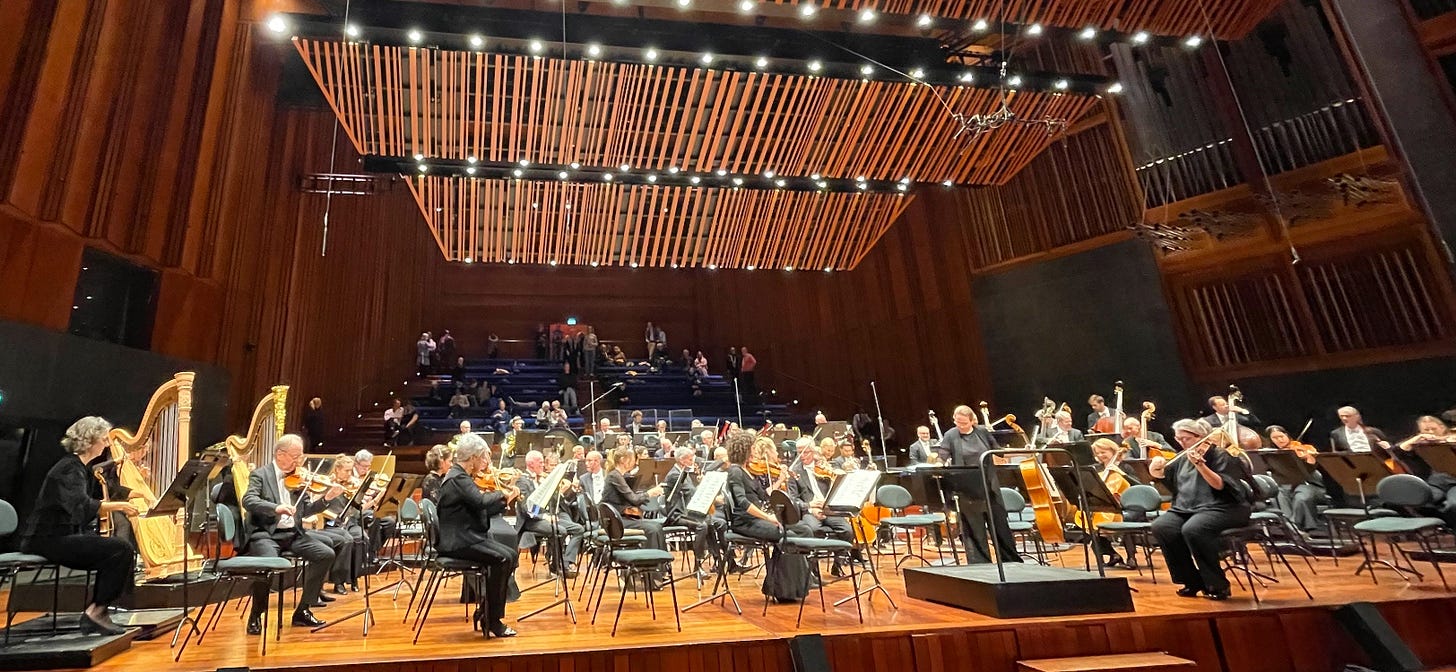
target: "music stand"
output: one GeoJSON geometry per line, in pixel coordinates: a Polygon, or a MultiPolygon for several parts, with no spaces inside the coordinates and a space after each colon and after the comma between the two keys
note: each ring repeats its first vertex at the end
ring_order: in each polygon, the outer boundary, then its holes
{"type": "Polygon", "coordinates": [[[1378,482],[1392,473],[1379,456],[1373,453],[1340,452],[1342,453],[1323,453],[1316,455],[1316,464],[1320,471],[1328,478],[1334,481],[1345,493],[1359,492],[1361,507],[1368,513],[1370,509],[1369,498],[1375,494],[1378,482]]]}
{"type": "Polygon", "coordinates": [[[1440,472],[1456,476],[1456,445],[1448,442],[1424,442],[1414,445],[1414,451],[1418,457],[1425,461],[1434,472],[1440,472]]]}
{"type": "Polygon", "coordinates": [[[1124,471],[1130,472],[1139,484],[1151,485],[1159,492],[1162,497],[1171,497],[1171,493],[1161,481],[1151,475],[1149,467],[1150,460],[1145,458],[1125,459],[1118,464],[1124,471]]]}
{"type": "Polygon", "coordinates": [[[1280,485],[1294,488],[1308,481],[1309,477],[1314,473],[1314,467],[1310,466],[1291,451],[1275,449],[1250,451],[1251,458],[1257,452],[1267,473],[1280,485]]]}
{"type": "MultiPolygon", "coordinates": [[[[1103,513],[1122,514],[1122,509],[1118,499],[1098,474],[1095,467],[1090,465],[1084,465],[1079,467],[1059,466],[1047,466],[1048,472],[1061,491],[1064,501],[1069,501],[1068,493],[1076,493],[1076,499],[1084,504],[1078,508],[1082,513],[1083,528],[1088,537],[1088,543],[1083,545],[1084,553],[1084,565],[1090,568],[1091,562],[1087,552],[1097,535],[1093,513],[1103,513]]],[[[1106,576],[1101,552],[1096,554],[1099,576],[1106,576]]]]}
{"type": "Polygon", "coordinates": [[[199,457],[188,460],[183,466],[156,504],[149,510],[148,515],[173,515],[179,509],[183,511],[184,522],[183,543],[182,594],[185,614],[175,630],[170,647],[176,646],[184,626],[190,624],[189,640],[193,633],[201,634],[199,624],[191,613],[189,588],[193,578],[190,568],[190,544],[186,539],[192,528],[192,503],[194,490],[201,489],[206,497],[210,497],[207,485],[221,470],[228,459],[223,451],[204,451],[199,457]]]}
{"type": "MultiPolygon", "coordinates": [[[[380,571],[392,563],[398,566],[401,573],[401,578],[376,590],[371,587],[370,577],[373,572],[364,572],[364,607],[317,627],[313,628],[310,632],[318,632],[359,616],[363,616],[363,636],[367,637],[374,618],[370,599],[373,594],[386,591],[401,585],[408,585],[413,594],[416,588],[406,578],[405,566],[398,560],[391,558],[380,563],[380,571]]],[[[377,524],[378,519],[392,515],[397,517],[403,500],[410,498],[423,480],[421,475],[395,473],[385,488],[385,491],[375,509],[372,524],[377,524]]],[[[372,471],[365,479],[348,506],[357,506],[360,499],[375,475],[372,471]]],[[[361,523],[364,517],[361,510],[361,523]]]]}
{"type": "Polygon", "coordinates": [[[703,474],[693,494],[679,518],[689,522],[698,522],[709,527],[713,546],[719,549],[723,556],[718,558],[714,584],[709,596],[683,607],[680,611],[684,613],[700,606],[726,598],[731,601],[738,614],[742,614],[741,606],[732,592],[727,569],[728,562],[731,551],[727,551],[727,543],[717,527],[713,526],[708,520],[716,498],[726,489],[727,471],[711,471],[703,474]]]}
{"type": "MultiPolygon", "coordinates": [[[[857,470],[848,472],[836,479],[824,497],[824,509],[849,517],[861,516],[865,504],[877,489],[883,474],[873,470],[857,470]]],[[[893,608],[898,608],[889,593],[883,587],[878,576],[874,561],[870,560],[866,565],[869,573],[874,580],[873,584],[857,588],[854,593],[835,602],[836,607],[879,589],[893,608]]],[[[866,558],[870,558],[868,546],[871,540],[862,536],[860,526],[854,525],[853,529],[857,543],[866,558]]]]}
{"type": "Polygon", "coordinates": [[[576,621],[574,607],[569,596],[569,583],[566,578],[566,564],[564,554],[565,547],[559,522],[561,497],[560,486],[568,467],[566,462],[557,465],[541,484],[523,504],[516,514],[524,518],[529,517],[529,513],[533,508],[537,511],[548,510],[551,517],[552,535],[551,539],[552,549],[560,570],[554,577],[519,591],[524,593],[550,583],[557,583],[557,599],[517,618],[518,623],[554,607],[564,604],[566,612],[574,625],[576,621]]]}
{"type": "Polygon", "coordinates": [[[821,440],[826,437],[833,438],[837,441],[840,438],[845,435],[853,436],[849,422],[845,421],[827,421],[826,423],[816,426],[812,433],[812,437],[817,444],[821,440]]]}

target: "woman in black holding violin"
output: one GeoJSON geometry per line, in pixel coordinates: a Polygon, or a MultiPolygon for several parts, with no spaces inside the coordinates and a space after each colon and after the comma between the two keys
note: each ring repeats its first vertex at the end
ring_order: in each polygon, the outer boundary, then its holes
{"type": "MultiPolygon", "coordinates": [[[[809,536],[803,521],[787,529],[782,525],[769,503],[769,488],[765,488],[760,478],[749,472],[750,458],[761,459],[754,456],[755,437],[751,432],[736,430],[729,433],[726,443],[729,466],[726,484],[730,529],[737,534],[772,543],[776,545],[787,536],[809,536]]],[[[802,556],[785,557],[775,548],[768,557],[766,575],[762,589],[764,594],[785,602],[801,600],[809,592],[808,563],[802,556]]],[[[769,471],[765,465],[764,472],[766,478],[769,471]]],[[[786,476],[780,475],[780,481],[786,476]]]]}
{"type": "Polygon", "coordinates": [[[1230,585],[1220,565],[1220,554],[1223,548],[1222,532],[1247,525],[1251,515],[1251,478],[1245,461],[1229,452],[1228,441],[1221,430],[1214,431],[1205,421],[1186,419],[1173,424],[1174,437],[1184,450],[1170,460],[1155,456],[1148,466],[1151,475],[1162,482],[1173,494],[1172,507],[1153,520],[1152,532],[1160,546],[1173,581],[1184,586],[1176,592],[1180,597],[1193,597],[1202,592],[1211,600],[1226,600],[1230,595],[1230,585]]]}
{"type": "Polygon", "coordinates": [[[612,505],[624,519],[624,527],[641,530],[645,536],[645,547],[662,550],[667,550],[662,520],[650,520],[642,519],[641,509],[650,499],[663,494],[663,489],[659,484],[643,492],[636,492],[627,484],[626,475],[637,466],[637,453],[630,447],[619,447],[612,450],[613,468],[607,473],[600,502],[612,505]]]}
{"type": "Polygon", "coordinates": [[[125,540],[98,536],[96,526],[99,516],[110,516],[113,511],[135,516],[138,510],[128,501],[101,501],[107,498],[93,496],[101,478],[85,465],[107,449],[110,424],[103,418],[88,415],[68,427],[61,443],[67,453],[47,472],[21,544],[22,550],[66,567],[97,572],[92,599],[78,619],[82,634],[120,635],[126,631],[109,619],[108,606],[132,588],[136,556],[132,545],[125,540]]]}

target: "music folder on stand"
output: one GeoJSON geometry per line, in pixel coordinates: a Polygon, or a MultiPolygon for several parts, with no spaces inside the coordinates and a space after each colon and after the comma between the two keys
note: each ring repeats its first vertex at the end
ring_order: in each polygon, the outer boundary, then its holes
{"type": "MultiPolygon", "coordinates": [[[[391,559],[381,563],[380,569],[391,563],[398,564],[401,574],[401,578],[378,589],[372,589],[370,577],[374,572],[367,571],[363,572],[364,586],[364,607],[314,628],[309,632],[318,632],[363,615],[362,635],[368,637],[370,626],[375,622],[370,598],[374,594],[407,585],[413,594],[414,587],[406,577],[405,567],[396,560],[391,559]]],[[[414,490],[418,489],[423,479],[421,475],[396,473],[385,488],[385,492],[374,512],[374,525],[381,518],[398,515],[401,504],[413,494],[414,490]]],[[[374,475],[372,472],[364,481],[365,485],[358,488],[354,497],[345,509],[345,516],[350,508],[357,508],[362,497],[374,475]]],[[[361,523],[363,517],[361,510],[361,523]]]]}
{"type": "Polygon", "coordinates": [[[183,513],[183,570],[181,574],[182,583],[183,615],[174,632],[170,646],[175,647],[179,640],[184,626],[189,626],[188,638],[195,633],[200,633],[199,624],[192,615],[189,588],[193,581],[202,579],[200,571],[195,577],[191,569],[191,552],[187,537],[192,529],[192,519],[194,491],[201,490],[204,498],[210,498],[208,484],[220,473],[228,459],[223,451],[205,451],[196,458],[188,460],[182,467],[167,489],[149,511],[148,515],[172,515],[180,509],[183,513]]]}

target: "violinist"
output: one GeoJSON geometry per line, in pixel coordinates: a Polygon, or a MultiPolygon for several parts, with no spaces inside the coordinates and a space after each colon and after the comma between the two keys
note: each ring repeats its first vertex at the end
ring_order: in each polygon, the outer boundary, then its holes
{"type": "Polygon", "coordinates": [[[1122,458],[1147,459],[1151,456],[1150,449],[1165,451],[1170,453],[1174,452],[1165,439],[1160,433],[1148,431],[1146,439],[1142,438],[1142,423],[1139,418],[1129,416],[1123,420],[1121,434],[1121,442],[1126,451],[1122,458]]]}
{"type": "MultiPolygon", "coordinates": [[[[746,470],[754,451],[755,437],[749,432],[738,430],[729,433],[726,443],[728,466],[727,486],[730,529],[737,534],[776,544],[786,536],[807,536],[807,529],[801,524],[786,530],[769,504],[769,492],[746,470]]],[[[766,575],[762,588],[764,594],[781,602],[802,600],[809,590],[808,562],[801,556],[786,557],[774,548],[766,562],[766,575]]]]}
{"type": "Polygon", "coordinates": [[[446,445],[436,444],[425,454],[425,465],[429,472],[424,478],[421,485],[421,494],[422,498],[438,503],[438,488],[452,465],[452,452],[446,445]]]}
{"type": "MultiPolygon", "coordinates": [[[[576,564],[583,538],[585,528],[571,519],[568,511],[575,507],[576,490],[574,484],[564,478],[561,483],[559,514],[552,514],[550,510],[532,511],[523,503],[520,513],[520,530],[545,538],[560,535],[562,539],[562,558],[555,558],[555,544],[547,544],[551,572],[573,578],[577,575],[576,564]]],[[[544,455],[540,451],[532,450],[525,454],[525,471],[518,477],[517,486],[524,503],[544,481],[546,476],[544,455]]]]}
{"type": "Polygon", "coordinates": [[[701,567],[706,558],[713,528],[726,529],[726,521],[720,508],[715,508],[713,515],[700,522],[693,516],[682,516],[696,492],[697,484],[701,476],[694,451],[687,447],[678,447],[672,454],[675,463],[665,476],[662,486],[666,494],[664,502],[666,524],[687,526],[696,530],[693,549],[695,567],[701,567]]]}
{"type": "Polygon", "coordinates": [[[54,464],[46,474],[21,542],[21,550],[66,567],[97,572],[91,598],[79,618],[80,631],[84,634],[119,635],[126,631],[110,619],[108,605],[132,589],[136,554],[130,543],[120,539],[97,536],[95,529],[98,518],[116,512],[134,516],[138,510],[128,501],[107,501],[91,488],[98,485],[98,476],[86,464],[107,451],[110,425],[104,418],[89,416],[76,421],[66,431],[61,443],[67,454],[54,464]]]}
{"type": "MultiPolygon", "coordinates": [[[[1006,563],[1017,563],[1022,561],[1016,550],[1016,543],[1007,523],[1007,514],[999,496],[989,497],[982,491],[979,479],[968,479],[972,488],[971,497],[960,498],[959,520],[968,560],[973,563],[991,563],[987,537],[993,534],[997,555],[1006,563]],[[993,529],[987,531],[982,503],[989,504],[993,529]]],[[[953,412],[953,427],[944,432],[940,445],[949,452],[948,466],[980,466],[981,456],[985,451],[998,449],[999,445],[987,429],[978,425],[976,414],[968,405],[958,405],[953,412]]],[[[951,501],[951,494],[946,494],[946,500],[951,501]]]]}
{"type": "MultiPolygon", "coordinates": [[[[347,508],[355,490],[350,487],[344,487],[344,496],[333,499],[323,513],[325,520],[320,532],[333,540],[332,545],[336,554],[335,561],[330,571],[330,579],[333,584],[333,593],[342,595],[359,590],[357,582],[361,574],[365,551],[364,537],[357,510],[347,508]]],[[[331,476],[332,483],[346,484],[353,471],[353,457],[340,453],[334,459],[331,476]]]]}
{"type": "Polygon", "coordinates": [[[452,465],[441,484],[438,497],[439,535],[437,549],[441,557],[473,561],[485,567],[483,590],[474,591],[481,599],[475,614],[485,636],[512,637],[517,633],[503,622],[510,579],[517,565],[519,553],[513,545],[505,544],[491,536],[491,518],[505,513],[520,494],[511,483],[494,492],[482,493],[472,476],[488,468],[491,456],[489,448],[483,438],[472,434],[461,437],[457,444],[452,465]]]}
{"type": "Polygon", "coordinates": [[[653,498],[663,494],[662,486],[655,486],[643,492],[637,492],[628,486],[626,476],[637,467],[638,459],[636,453],[630,447],[613,449],[610,455],[611,467],[606,475],[600,502],[612,505],[623,515],[625,528],[641,530],[645,536],[644,547],[663,550],[667,548],[661,520],[641,519],[641,508],[653,498]],[[637,517],[631,517],[634,511],[637,517]]]}
{"type": "Polygon", "coordinates": [[[1433,493],[1442,511],[1442,517],[1448,519],[1448,524],[1456,518],[1456,475],[1435,471],[1429,463],[1416,451],[1416,447],[1423,444],[1442,443],[1447,444],[1456,443],[1456,433],[1451,432],[1443,420],[1434,416],[1426,415],[1417,419],[1417,434],[1398,444],[1398,450],[1392,451],[1396,460],[1404,467],[1407,472],[1421,478],[1433,489],[1433,493]]]}
{"type": "MultiPolygon", "coordinates": [[[[1317,507],[1326,500],[1327,493],[1324,487],[1321,474],[1317,471],[1311,471],[1304,482],[1295,487],[1280,484],[1277,499],[1278,504],[1285,517],[1299,529],[1307,531],[1317,530],[1321,527],[1317,507]]],[[[1293,452],[1302,460],[1311,465],[1315,464],[1317,451],[1314,447],[1294,440],[1285,428],[1279,425],[1270,425],[1267,430],[1270,443],[1274,448],[1293,452]]]]}
{"type": "MultiPolygon", "coordinates": [[[[302,438],[289,433],[279,438],[274,446],[273,460],[250,473],[247,488],[241,502],[248,515],[248,522],[252,530],[246,550],[246,555],[274,557],[286,549],[305,561],[303,588],[291,620],[293,625],[312,628],[326,623],[313,615],[310,608],[320,600],[323,583],[336,557],[329,538],[319,532],[302,530],[298,524],[302,518],[322,512],[330,502],[343,493],[343,488],[334,483],[320,496],[294,491],[284,485],[288,476],[300,475],[304,460],[302,438]]],[[[260,634],[262,626],[262,617],[268,607],[270,592],[267,581],[256,581],[253,587],[252,609],[248,624],[248,634],[260,634]]]]}
{"type": "MultiPolygon", "coordinates": [[[[820,461],[812,439],[803,436],[795,443],[798,453],[798,464],[793,467],[794,476],[788,491],[791,496],[807,514],[800,518],[810,536],[819,536],[820,529],[827,532],[824,536],[853,543],[856,537],[849,518],[825,511],[825,502],[836,474],[820,461]]],[[[837,557],[831,573],[835,576],[841,576],[844,570],[837,557]]],[[[855,553],[860,553],[857,547],[855,553]]]]}
{"type": "Polygon", "coordinates": [[[395,536],[397,521],[392,515],[377,519],[374,512],[383,498],[389,480],[383,474],[371,471],[374,456],[370,451],[361,449],[354,454],[354,474],[351,485],[365,490],[359,501],[361,523],[369,538],[367,563],[373,564],[387,540],[395,536]]]}
{"type": "Polygon", "coordinates": [[[1149,472],[1173,493],[1172,507],[1153,520],[1152,532],[1163,553],[1170,574],[1174,582],[1183,585],[1176,593],[1182,597],[1195,597],[1201,592],[1212,600],[1227,600],[1230,595],[1230,585],[1220,565],[1220,554],[1224,545],[1221,533],[1247,524],[1251,513],[1249,475],[1246,464],[1228,451],[1227,440],[1221,429],[1212,437],[1214,430],[1204,421],[1185,419],[1174,424],[1174,437],[1184,450],[1171,460],[1156,456],[1149,464],[1149,472]]]}

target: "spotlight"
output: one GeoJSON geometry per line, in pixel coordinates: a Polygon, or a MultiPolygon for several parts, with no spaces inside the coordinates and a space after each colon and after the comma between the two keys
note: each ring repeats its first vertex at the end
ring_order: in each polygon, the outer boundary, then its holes
{"type": "Polygon", "coordinates": [[[472,48],[476,49],[480,49],[484,46],[485,42],[484,38],[478,34],[472,34],[469,38],[469,42],[472,48]]]}
{"type": "Polygon", "coordinates": [[[1200,35],[1191,35],[1184,40],[1184,46],[1190,49],[1196,49],[1201,46],[1203,39],[1200,35]]]}
{"type": "Polygon", "coordinates": [[[472,257],[465,257],[463,260],[464,263],[469,264],[473,263],[473,261],[472,257]]]}
{"type": "Polygon", "coordinates": [[[709,53],[705,53],[700,56],[700,61],[704,66],[709,65],[713,62],[714,58],[713,54],[709,53]]]}
{"type": "Polygon", "coordinates": [[[477,162],[477,158],[474,156],[468,156],[466,160],[469,164],[473,165],[477,162]]]}
{"type": "Polygon", "coordinates": [[[467,174],[472,176],[476,174],[476,167],[470,166],[465,169],[467,174]]]}
{"type": "Polygon", "coordinates": [[[813,173],[815,174],[811,174],[810,179],[813,180],[817,181],[821,179],[821,175],[818,173],[813,173]]]}
{"type": "Polygon", "coordinates": [[[782,187],[786,186],[786,181],[782,179],[780,179],[775,181],[775,185],[778,187],[782,188],[782,187]]]}
{"type": "Polygon", "coordinates": [[[942,181],[942,185],[947,188],[953,187],[954,185],[953,181],[949,179],[942,181]]]}
{"type": "Polygon", "coordinates": [[[745,13],[750,13],[756,8],[756,3],[752,0],[742,0],[738,6],[740,12],[745,13]]]}
{"type": "Polygon", "coordinates": [[[819,72],[822,67],[822,63],[818,60],[813,60],[808,63],[808,69],[812,72],[819,72]]]}
{"type": "Polygon", "coordinates": [[[1097,34],[1096,27],[1088,26],[1081,30],[1079,34],[1079,38],[1084,41],[1091,41],[1095,39],[1097,34]]]}
{"type": "Polygon", "coordinates": [[[576,170],[580,169],[581,165],[579,162],[573,162],[569,165],[572,170],[576,170]]]}
{"type": "Polygon", "coordinates": [[[771,179],[775,176],[775,172],[771,170],[767,170],[763,172],[764,179],[771,179]]]}
{"type": "Polygon", "coordinates": [[[625,163],[619,166],[619,171],[625,173],[630,172],[630,165],[625,163]]]}
{"type": "Polygon", "coordinates": [[[532,39],[529,43],[529,49],[532,54],[539,54],[544,50],[544,46],[540,39],[532,39]]]}
{"type": "Polygon", "coordinates": [[[825,267],[824,270],[825,273],[832,273],[833,269],[832,267],[825,267]]]}
{"type": "Polygon", "coordinates": [[[420,30],[411,28],[407,33],[407,38],[410,43],[416,45],[422,42],[423,38],[423,34],[420,30]]]}
{"type": "Polygon", "coordinates": [[[701,178],[697,176],[694,176],[690,178],[690,180],[691,184],[696,185],[697,185],[701,182],[701,178]]]}
{"type": "Polygon", "coordinates": [[[361,31],[357,25],[351,24],[346,24],[344,31],[346,35],[351,38],[355,38],[359,37],[361,31]]]}
{"type": "Polygon", "coordinates": [[[568,173],[565,171],[560,171],[557,175],[558,179],[562,180],[566,180],[568,177],[568,173]]]}
{"type": "Polygon", "coordinates": [[[873,74],[874,70],[873,66],[869,64],[865,64],[860,67],[860,72],[864,77],[868,77],[873,74]]]}
{"type": "Polygon", "coordinates": [[[827,181],[816,181],[816,185],[821,189],[827,189],[828,185],[827,181]]]}
{"type": "Polygon", "coordinates": [[[934,17],[927,13],[928,14],[921,14],[916,21],[916,25],[922,28],[928,28],[934,23],[934,17]]]}
{"type": "Polygon", "coordinates": [[[420,173],[424,173],[428,172],[428,166],[422,163],[417,166],[417,168],[420,173]]]}
{"type": "Polygon", "coordinates": [[[1132,36],[1131,41],[1135,44],[1139,45],[1146,44],[1150,39],[1150,34],[1146,31],[1139,31],[1132,36]]]}
{"type": "Polygon", "coordinates": [[[744,268],[749,271],[752,271],[756,269],[756,265],[748,265],[744,268]]]}
{"type": "Polygon", "coordinates": [[[783,270],[788,271],[790,272],[794,270],[794,266],[786,266],[783,270]]]}
{"type": "Polygon", "coordinates": [[[681,8],[688,8],[691,4],[691,0],[677,0],[677,5],[681,8]]]}
{"type": "Polygon", "coordinates": [[[711,263],[706,266],[710,270],[716,270],[717,266],[716,264],[711,264],[711,263]]]}
{"type": "Polygon", "coordinates": [[[974,82],[975,77],[974,72],[970,71],[966,71],[961,73],[958,78],[960,82],[965,83],[970,83],[974,82]]]}
{"type": "Polygon", "coordinates": [[[856,181],[859,182],[865,182],[867,178],[865,176],[861,175],[856,177],[856,181]]]}
{"type": "Polygon", "coordinates": [[[726,169],[721,169],[721,168],[714,172],[718,177],[723,177],[727,175],[727,173],[726,169]]]}
{"type": "Polygon", "coordinates": [[[814,16],[817,12],[817,7],[811,3],[806,3],[801,5],[800,12],[801,16],[807,19],[814,16]]]}
{"type": "Polygon", "coordinates": [[[530,161],[526,159],[522,159],[518,162],[521,167],[527,167],[530,165],[530,161]]]}
{"type": "Polygon", "coordinates": [[[760,56],[755,61],[755,67],[759,69],[764,69],[769,65],[769,61],[766,57],[760,56]]]}
{"type": "Polygon", "coordinates": [[[539,202],[533,202],[532,204],[532,208],[535,209],[539,209],[539,202]]]}
{"type": "Polygon", "coordinates": [[[289,28],[288,22],[281,14],[273,14],[267,19],[266,24],[267,29],[272,32],[278,34],[285,33],[289,28]]]}
{"type": "Polygon", "coordinates": [[[732,183],[736,186],[741,186],[743,183],[743,179],[738,177],[732,178],[732,183]]]}
{"type": "Polygon", "coordinates": [[[422,161],[425,157],[422,153],[415,153],[413,156],[414,160],[418,162],[422,161]]]}
{"type": "Polygon", "coordinates": [[[648,47],[643,53],[644,59],[650,62],[655,62],[659,55],[656,49],[652,47],[648,47]]]}
{"type": "Polygon", "coordinates": [[[911,70],[910,75],[913,78],[919,80],[925,78],[925,72],[923,68],[918,68],[918,67],[911,70]]]}
{"type": "Polygon", "coordinates": [[[590,264],[591,267],[595,268],[599,266],[599,262],[593,260],[590,264]]]}
{"type": "Polygon", "coordinates": [[[654,184],[657,180],[657,175],[654,173],[647,175],[647,181],[654,184]]]}
{"type": "Polygon", "coordinates": [[[1107,87],[1106,91],[1110,94],[1116,95],[1121,93],[1124,89],[1123,85],[1119,82],[1115,82],[1107,87]]]}
{"type": "Polygon", "coordinates": [[[603,175],[602,179],[605,181],[610,182],[614,179],[614,173],[608,172],[603,175]]]}
{"type": "Polygon", "coordinates": [[[1032,23],[1027,29],[1027,34],[1031,36],[1038,36],[1043,33],[1044,29],[1041,23],[1032,23]]]}
{"type": "Polygon", "coordinates": [[[669,167],[668,172],[675,175],[680,172],[680,169],[674,165],[669,167]]]}
{"type": "Polygon", "coordinates": [[[519,178],[523,176],[523,170],[516,168],[518,169],[513,169],[512,173],[514,177],[519,178]]]}
{"type": "Polygon", "coordinates": [[[1054,83],[1054,87],[1059,90],[1065,90],[1069,87],[1069,83],[1067,79],[1059,79],[1054,83]]]}
{"type": "Polygon", "coordinates": [[[909,185],[904,183],[899,183],[896,187],[899,191],[903,192],[908,191],[909,185]]]}
{"type": "Polygon", "coordinates": [[[864,182],[860,182],[857,186],[860,190],[867,190],[869,185],[868,184],[864,182]]]}
{"type": "Polygon", "coordinates": [[[602,50],[600,45],[596,43],[592,43],[588,45],[587,51],[587,55],[592,58],[600,57],[602,50]]]}
{"type": "Polygon", "coordinates": [[[549,261],[549,265],[554,266],[558,264],[557,260],[553,259],[549,261]]]}
{"type": "Polygon", "coordinates": [[[862,9],[858,15],[858,19],[860,23],[873,23],[877,17],[876,11],[872,8],[867,7],[862,9]]]}
{"type": "Polygon", "coordinates": [[[1008,80],[1008,85],[1013,88],[1020,87],[1023,81],[1021,75],[1012,75],[1008,80]]]}
{"type": "Polygon", "coordinates": [[[989,23],[985,18],[979,19],[973,24],[973,30],[979,32],[983,32],[989,29],[989,23]]]}
{"type": "Polygon", "coordinates": [[[629,264],[631,268],[638,268],[638,263],[634,261],[629,264]]]}

